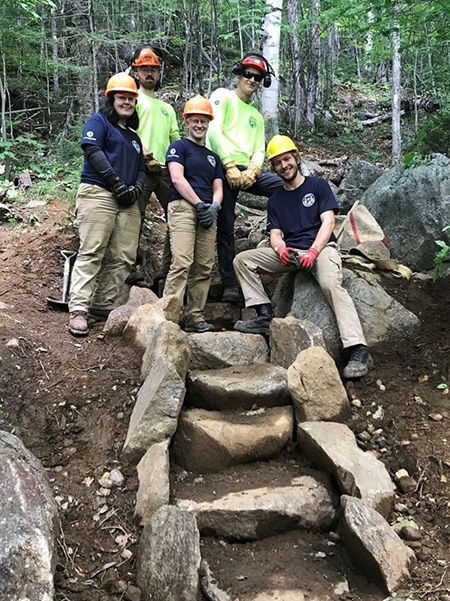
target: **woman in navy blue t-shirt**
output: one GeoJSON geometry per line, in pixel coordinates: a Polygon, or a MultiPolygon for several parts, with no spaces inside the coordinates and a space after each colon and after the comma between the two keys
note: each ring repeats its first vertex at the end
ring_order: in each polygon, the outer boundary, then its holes
{"type": "Polygon", "coordinates": [[[124,73],[119,73],[109,79],[105,93],[106,101],[101,110],[90,118],[84,127],[81,145],[85,154],[80,186],[76,197],[76,220],[79,230],[80,244],[72,275],[69,305],[70,314],[69,332],[77,336],[88,334],[88,318],[95,320],[104,320],[111,310],[136,258],[140,227],[140,213],[136,201],[143,187],[145,175],[145,169],[141,142],[135,131],[140,123],[135,109],[138,93],[134,79],[124,73]]]}

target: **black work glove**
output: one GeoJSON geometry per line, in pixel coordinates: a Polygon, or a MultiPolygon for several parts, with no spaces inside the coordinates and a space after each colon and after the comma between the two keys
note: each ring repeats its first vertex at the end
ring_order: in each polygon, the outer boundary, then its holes
{"type": "Polygon", "coordinates": [[[210,227],[211,224],[209,222],[210,219],[209,214],[209,205],[202,201],[195,205],[195,206],[197,213],[198,222],[205,227],[210,227]]]}
{"type": "Polygon", "coordinates": [[[113,194],[117,201],[120,207],[129,207],[134,203],[136,199],[134,189],[127,187],[125,183],[116,175],[112,184],[112,188],[113,194]]]}
{"type": "Polygon", "coordinates": [[[220,203],[214,202],[208,206],[208,209],[202,222],[200,222],[202,226],[207,229],[211,227],[216,219],[221,207],[220,203]]]}

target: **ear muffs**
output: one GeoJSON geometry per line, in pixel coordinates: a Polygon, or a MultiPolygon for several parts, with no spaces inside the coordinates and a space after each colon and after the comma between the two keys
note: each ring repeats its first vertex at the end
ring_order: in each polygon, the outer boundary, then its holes
{"type": "Polygon", "coordinates": [[[243,70],[242,62],[246,57],[254,56],[262,59],[266,66],[266,74],[263,80],[263,87],[267,88],[271,86],[272,80],[272,76],[275,76],[275,72],[269,62],[262,55],[255,53],[248,53],[238,62],[233,65],[231,72],[233,75],[238,76],[242,74],[243,70]]]}

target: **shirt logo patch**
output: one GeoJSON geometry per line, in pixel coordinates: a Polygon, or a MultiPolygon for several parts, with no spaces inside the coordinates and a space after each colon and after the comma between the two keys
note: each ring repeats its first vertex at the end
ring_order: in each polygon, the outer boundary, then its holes
{"type": "Polygon", "coordinates": [[[169,114],[167,110],[164,106],[161,106],[160,109],[162,113],[166,118],[167,116],[168,118],[169,114]]]}
{"type": "Polygon", "coordinates": [[[170,154],[173,155],[177,154],[176,153],[176,149],[175,148],[171,148],[170,150],[170,154]]]}
{"type": "Polygon", "coordinates": [[[303,206],[308,207],[309,207],[313,206],[315,202],[315,198],[314,194],[310,193],[308,194],[307,194],[302,198],[302,202],[303,206]]]}
{"type": "Polygon", "coordinates": [[[84,136],[88,138],[92,138],[94,137],[94,133],[93,131],[89,131],[85,133],[87,134],[84,136]]]}
{"type": "Polygon", "coordinates": [[[141,150],[139,144],[138,145],[137,141],[133,140],[132,143],[133,146],[136,151],[136,152],[140,154],[141,150]]]}
{"type": "Polygon", "coordinates": [[[216,162],[215,157],[211,155],[207,155],[207,159],[211,165],[215,168],[216,166],[216,162]]]}
{"type": "Polygon", "coordinates": [[[218,99],[214,101],[214,105],[218,106],[220,103],[220,99],[219,101],[218,99]]]}
{"type": "Polygon", "coordinates": [[[255,128],[257,127],[257,123],[256,119],[252,116],[250,116],[249,119],[249,124],[251,128],[255,128]]]}

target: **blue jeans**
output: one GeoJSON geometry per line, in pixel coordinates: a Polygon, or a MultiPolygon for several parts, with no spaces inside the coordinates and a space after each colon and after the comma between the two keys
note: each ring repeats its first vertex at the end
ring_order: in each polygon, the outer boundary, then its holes
{"type": "MultiPolygon", "coordinates": [[[[235,255],[235,239],[234,235],[235,207],[240,190],[231,190],[226,179],[223,180],[223,197],[222,206],[218,216],[217,229],[217,246],[219,269],[221,276],[223,285],[228,286],[237,285],[237,280],[233,268],[233,262],[235,255]]],[[[284,183],[280,177],[264,170],[261,175],[252,186],[245,191],[257,196],[264,196],[268,198],[280,188],[284,183]]],[[[239,166],[240,171],[246,168],[239,166]]]]}

